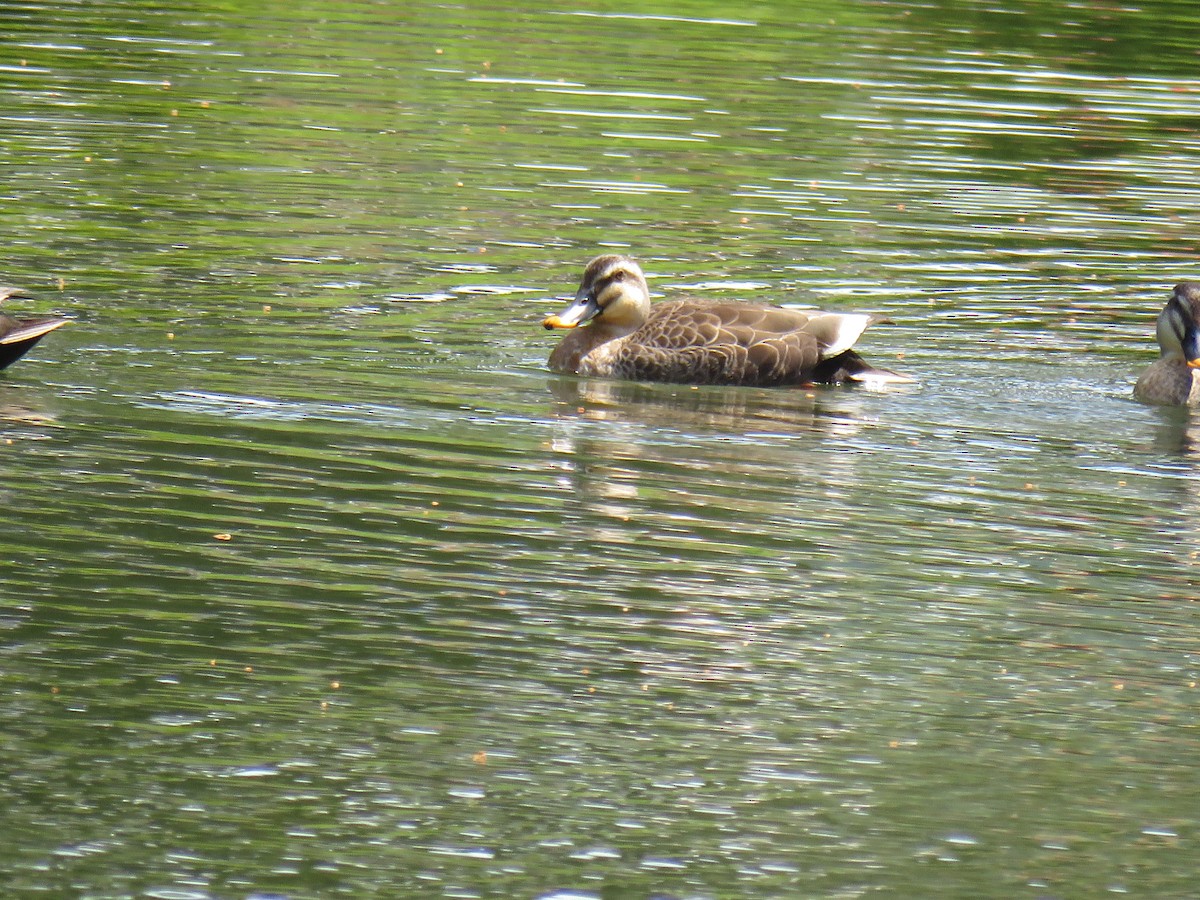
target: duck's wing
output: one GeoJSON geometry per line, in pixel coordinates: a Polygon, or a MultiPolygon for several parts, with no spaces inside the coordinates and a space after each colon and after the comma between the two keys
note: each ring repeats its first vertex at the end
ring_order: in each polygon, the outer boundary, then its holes
{"type": "Polygon", "coordinates": [[[799,311],[742,303],[698,303],[690,300],[657,304],[643,325],[613,348],[612,374],[626,378],[690,383],[772,385],[804,382],[823,355],[819,340],[802,329],[809,317],[799,311]]]}
{"type": "Polygon", "coordinates": [[[832,313],[813,311],[787,310],[806,319],[801,328],[816,338],[825,356],[830,357],[838,354],[853,347],[867,327],[880,319],[872,315],[860,313],[832,313]]]}
{"type": "Polygon", "coordinates": [[[876,315],[857,313],[829,313],[812,311],[807,313],[809,319],[803,329],[816,337],[821,347],[822,357],[812,373],[812,380],[825,383],[858,382],[877,387],[889,384],[915,384],[917,379],[886,369],[876,368],[851,349],[868,326],[881,322],[890,323],[890,319],[876,315]]]}
{"type": "Polygon", "coordinates": [[[912,382],[906,376],[873,367],[849,349],[869,325],[880,320],[867,314],[841,314],[746,303],[707,302],[686,300],[657,304],[643,325],[631,334],[593,352],[585,374],[600,374],[632,379],[700,384],[797,385],[816,382],[833,383],[849,380],[879,384],[912,382]]]}

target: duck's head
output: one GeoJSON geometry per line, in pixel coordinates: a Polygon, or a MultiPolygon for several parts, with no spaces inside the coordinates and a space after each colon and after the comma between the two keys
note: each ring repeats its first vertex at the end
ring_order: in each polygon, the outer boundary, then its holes
{"type": "Polygon", "coordinates": [[[1170,299],[1158,317],[1156,333],[1163,356],[1173,356],[1182,355],[1190,368],[1200,368],[1200,282],[1185,282],[1176,286],[1170,299]]]}
{"type": "Polygon", "coordinates": [[[598,325],[622,333],[627,333],[635,329],[644,321],[650,310],[649,292],[643,272],[635,261],[625,256],[610,254],[597,257],[588,264],[575,298],[562,312],[548,317],[542,322],[546,329],[573,328],[592,320],[598,325]]]}

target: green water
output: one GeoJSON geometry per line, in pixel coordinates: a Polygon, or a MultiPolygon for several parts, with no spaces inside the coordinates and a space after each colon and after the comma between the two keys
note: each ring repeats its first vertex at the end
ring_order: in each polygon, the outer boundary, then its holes
{"type": "Polygon", "coordinates": [[[1152,322],[1175,281],[1200,278],[1200,81],[1194,69],[1200,14],[1182,0],[1116,4],[870,2],[556,7],[375,2],[117,3],[16,3],[0,9],[1,278],[37,295],[5,304],[9,314],[75,317],[0,377],[0,437],[8,531],[0,578],[0,885],[5,896],[201,898],[418,897],[1197,897],[1197,726],[1200,431],[1187,413],[1140,407],[1128,395],[1155,353],[1152,322]],[[595,253],[615,248],[640,258],[656,292],[791,302],[889,315],[861,344],[865,356],[921,380],[893,391],[700,389],[557,378],[544,365],[555,338],[538,327],[595,253]]]}

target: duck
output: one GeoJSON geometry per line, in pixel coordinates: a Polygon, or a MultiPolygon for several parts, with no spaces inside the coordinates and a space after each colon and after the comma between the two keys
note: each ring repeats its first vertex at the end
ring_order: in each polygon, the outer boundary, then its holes
{"type": "MultiPolygon", "coordinates": [[[[19,319],[0,313],[0,370],[5,369],[23,356],[48,333],[66,324],[70,319],[58,317],[52,317],[33,319],[19,319]]],[[[0,303],[12,297],[29,298],[28,294],[18,288],[0,285],[0,303]]]]}
{"type": "Polygon", "coordinates": [[[625,255],[605,254],[592,259],[585,268],[579,289],[567,307],[543,320],[544,328],[569,330],[551,353],[548,367],[556,373],[633,380],[705,385],[796,386],[865,382],[877,385],[914,382],[909,376],[871,366],[852,347],[869,325],[886,320],[864,313],[834,313],[789,308],[763,303],[686,298],[652,304],[646,278],[637,261],[625,255]]]}
{"type": "Polygon", "coordinates": [[[1156,334],[1161,356],[1139,378],[1134,388],[1134,397],[1145,403],[1157,405],[1188,406],[1200,406],[1200,282],[1184,282],[1175,286],[1172,294],[1157,319],[1156,334]]]}

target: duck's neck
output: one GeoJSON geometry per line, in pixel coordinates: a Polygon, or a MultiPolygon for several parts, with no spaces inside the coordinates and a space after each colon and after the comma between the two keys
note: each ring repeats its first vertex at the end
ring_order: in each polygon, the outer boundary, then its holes
{"type": "Polygon", "coordinates": [[[581,360],[595,348],[612,340],[623,336],[627,331],[603,326],[596,322],[583,327],[577,328],[567,333],[552,352],[549,361],[550,368],[554,371],[573,374],[577,373],[581,360]]]}

